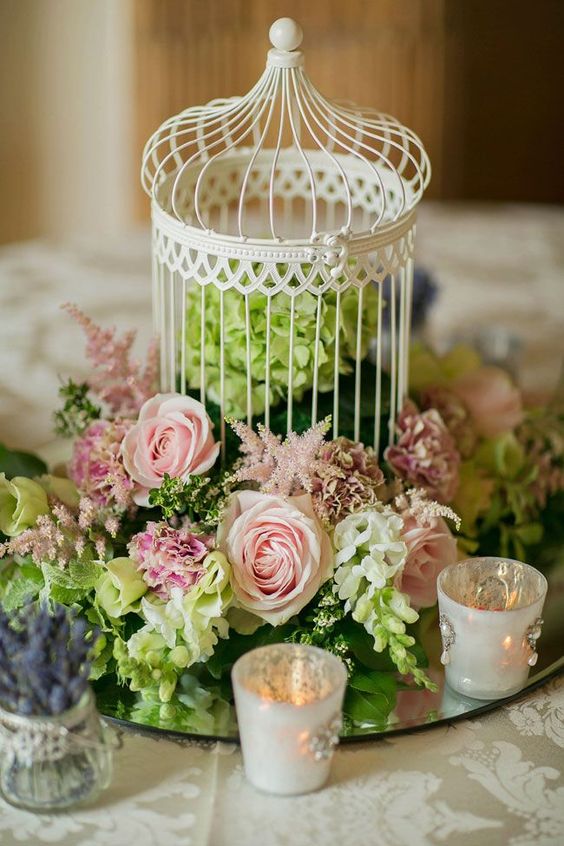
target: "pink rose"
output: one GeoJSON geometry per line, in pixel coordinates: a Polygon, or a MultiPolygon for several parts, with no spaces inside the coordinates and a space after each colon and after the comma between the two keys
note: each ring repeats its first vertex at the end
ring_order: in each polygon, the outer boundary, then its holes
{"type": "Polygon", "coordinates": [[[465,404],[473,419],[477,432],[484,437],[493,437],[513,429],[522,421],[523,413],[521,393],[504,370],[493,366],[484,366],[466,373],[456,379],[451,385],[451,389],[465,404]]]}
{"type": "Polygon", "coordinates": [[[432,518],[428,525],[420,525],[412,515],[404,516],[404,527],[401,538],[407,545],[408,555],[403,569],[396,579],[396,588],[409,595],[412,606],[416,609],[433,606],[437,600],[436,580],[440,572],[447,566],[457,561],[457,544],[446,523],[442,518],[432,518]]]}
{"type": "Polygon", "coordinates": [[[134,496],[135,503],[148,506],[148,493],[151,489],[160,487],[165,473],[172,478],[179,478],[186,482],[192,475],[199,475],[210,469],[216,461],[220,447],[214,440],[212,432],[213,425],[203,405],[195,399],[176,393],[156,395],[144,403],[139,413],[138,421],[125,436],[122,446],[123,464],[128,474],[138,486],[134,496]]]}
{"type": "Polygon", "coordinates": [[[252,491],[242,491],[233,495],[229,508],[218,530],[218,545],[229,559],[232,569],[232,587],[240,605],[273,625],[281,624],[300,611],[314,596],[323,582],[331,576],[333,565],[333,553],[329,538],[314,514],[311,497],[307,494],[285,498],[252,491]]]}

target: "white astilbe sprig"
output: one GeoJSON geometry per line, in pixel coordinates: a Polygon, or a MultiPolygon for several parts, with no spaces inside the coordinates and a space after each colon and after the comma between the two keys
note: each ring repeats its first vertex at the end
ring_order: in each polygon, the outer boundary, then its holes
{"type": "Polygon", "coordinates": [[[234,482],[253,481],[260,483],[261,492],[283,496],[288,496],[299,491],[312,491],[312,480],[319,463],[318,454],[331,423],[328,416],[300,435],[291,431],[284,440],[274,434],[267,428],[259,423],[256,434],[249,426],[239,422],[229,421],[231,426],[242,442],[240,448],[243,455],[243,462],[234,475],[234,482]]]}
{"type": "Polygon", "coordinates": [[[434,500],[429,499],[427,492],[421,488],[417,489],[411,488],[395,497],[394,504],[396,510],[403,515],[408,514],[412,516],[420,526],[430,526],[437,518],[445,518],[451,520],[454,524],[458,532],[461,526],[461,519],[457,513],[450,507],[439,503],[434,500]]]}

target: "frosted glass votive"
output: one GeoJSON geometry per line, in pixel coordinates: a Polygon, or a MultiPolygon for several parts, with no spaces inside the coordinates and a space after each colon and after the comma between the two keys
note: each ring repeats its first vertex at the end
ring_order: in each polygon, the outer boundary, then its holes
{"type": "Polygon", "coordinates": [[[283,795],[293,795],[307,793],[321,788],[328,779],[333,751],[337,744],[342,721],[342,707],[347,678],[346,668],[339,658],[319,648],[294,644],[280,644],[257,648],[240,657],[232,669],[232,679],[245,773],[249,781],[261,791],[283,795]]]}
{"type": "Polygon", "coordinates": [[[539,571],[527,564],[509,559],[490,557],[480,557],[462,561],[445,568],[439,575],[437,583],[440,618],[439,622],[443,645],[442,661],[448,685],[459,693],[477,699],[497,699],[512,695],[522,689],[526,682],[530,669],[537,661],[536,643],[541,633],[542,622],[541,615],[547,590],[547,581],[539,571]]]}

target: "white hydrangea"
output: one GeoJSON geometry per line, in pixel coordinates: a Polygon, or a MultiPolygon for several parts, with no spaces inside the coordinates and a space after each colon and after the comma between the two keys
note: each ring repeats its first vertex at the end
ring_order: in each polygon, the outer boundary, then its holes
{"type": "Polygon", "coordinates": [[[334,578],[340,599],[346,600],[345,609],[349,611],[361,592],[369,601],[376,591],[385,587],[403,569],[407,556],[407,546],[401,538],[403,519],[388,507],[383,506],[378,511],[376,508],[349,515],[338,524],[334,533],[334,544],[336,551],[335,563],[337,568],[334,578]]]}

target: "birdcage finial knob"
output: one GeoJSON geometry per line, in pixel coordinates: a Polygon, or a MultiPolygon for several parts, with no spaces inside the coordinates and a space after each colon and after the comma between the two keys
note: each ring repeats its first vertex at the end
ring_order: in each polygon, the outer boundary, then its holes
{"type": "Polygon", "coordinates": [[[289,52],[297,49],[301,44],[303,37],[303,33],[301,28],[297,22],[290,18],[286,17],[276,20],[269,29],[269,39],[275,49],[282,51],[289,52]]]}

